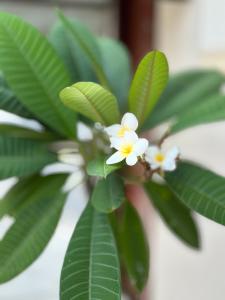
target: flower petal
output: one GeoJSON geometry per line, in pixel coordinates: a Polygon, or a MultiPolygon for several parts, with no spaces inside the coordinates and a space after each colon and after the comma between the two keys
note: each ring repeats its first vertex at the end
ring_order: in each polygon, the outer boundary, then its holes
{"type": "Polygon", "coordinates": [[[107,159],[106,164],[113,164],[117,163],[121,161],[125,158],[124,155],[120,154],[122,153],[118,151],[116,152],[107,159]]]}
{"type": "Polygon", "coordinates": [[[112,148],[116,148],[114,149],[119,150],[123,141],[121,138],[111,137],[110,140],[111,144],[110,147],[112,148]]]}
{"type": "Polygon", "coordinates": [[[148,140],[144,138],[140,138],[136,143],[134,146],[134,151],[137,156],[141,155],[145,153],[147,149],[149,144],[148,140]]]}
{"type": "Polygon", "coordinates": [[[159,147],[155,146],[151,146],[146,150],[145,157],[146,155],[146,159],[149,163],[154,162],[155,162],[154,158],[156,154],[160,152],[160,151],[159,147]]]}
{"type": "Polygon", "coordinates": [[[125,133],[124,137],[124,141],[128,143],[135,144],[138,140],[138,135],[133,131],[129,131],[125,133]]]}
{"type": "Polygon", "coordinates": [[[125,113],[122,119],[121,124],[126,127],[130,129],[131,130],[135,131],[138,127],[138,121],[136,117],[133,113],[128,113],[130,112],[126,113],[125,113]]]}
{"type": "Polygon", "coordinates": [[[132,153],[132,155],[131,153],[128,157],[127,155],[126,161],[127,165],[132,166],[136,164],[138,160],[136,155],[132,153]]]}
{"type": "Polygon", "coordinates": [[[113,124],[115,125],[112,125],[108,127],[107,127],[104,129],[106,133],[110,136],[117,136],[118,132],[121,128],[122,126],[118,124],[113,124]]]}
{"type": "Polygon", "coordinates": [[[174,159],[167,159],[163,162],[162,167],[162,169],[165,171],[174,171],[176,168],[176,160],[174,159]]]}
{"type": "Polygon", "coordinates": [[[175,146],[176,147],[171,148],[166,154],[166,160],[167,158],[171,159],[175,159],[179,156],[180,152],[179,148],[175,146]]]}

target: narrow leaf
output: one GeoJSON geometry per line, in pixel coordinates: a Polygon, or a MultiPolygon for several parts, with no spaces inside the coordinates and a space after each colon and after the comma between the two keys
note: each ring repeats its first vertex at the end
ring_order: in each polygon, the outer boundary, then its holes
{"type": "Polygon", "coordinates": [[[124,211],[124,215],[122,220],[121,229],[121,247],[119,247],[122,255],[122,260],[128,273],[131,282],[138,291],[142,291],[145,285],[148,278],[149,270],[149,249],[143,226],[137,212],[133,206],[126,200],[124,211]]]}
{"type": "Polygon", "coordinates": [[[121,167],[121,164],[117,164],[111,165],[106,164],[107,157],[102,156],[97,158],[96,159],[89,162],[87,166],[87,174],[90,176],[102,177],[106,178],[109,174],[117,170],[121,167]]]}
{"type": "MultiPolygon", "coordinates": [[[[50,32],[48,36],[50,41],[64,62],[70,73],[73,82],[84,81],[96,81],[96,77],[95,75],[90,61],[86,54],[80,46],[76,39],[75,40],[61,22],[57,22],[50,32]]],[[[70,20],[72,26],[76,28],[76,30],[81,30],[81,34],[84,39],[85,32],[84,26],[77,21],[73,20],[70,20]]],[[[89,31],[86,35],[90,35],[89,31]]],[[[88,39],[88,37],[85,38],[88,39]]]]}
{"type": "Polygon", "coordinates": [[[54,175],[42,176],[36,174],[29,177],[21,178],[18,181],[15,185],[13,185],[3,198],[0,201],[0,219],[5,215],[9,215],[15,217],[21,212],[26,205],[33,201],[32,195],[38,191],[41,191],[42,194],[48,194],[48,189],[51,189],[51,183],[58,189],[63,185],[67,176],[66,174],[58,174],[54,175]]]}
{"type": "Polygon", "coordinates": [[[61,135],[73,137],[75,133],[75,115],[62,105],[58,97],[59,91],[70,83],[69,76],[62,62],[51,45],[44,36],[33,27],[16,16],[5,13],[0,13],[0,69],[3,71],[7,81],[14,92],[22,104],[33,114],[45,124],[57,131],[61,135]]]}
{"type": "Polygon", "coordinates": [[[132,82],[129,94],[129,110],[136,115],[142,125],[145,120],[149,115],[155,106],[159,98],[166,86],[168,81],[168,65],[167,60],[164,54],[158,51],[150,52],[143,58],[138,67],[132,82]]]}
{"type": "Polygon", "coordinates": [[[168,184],[171,189],[176,195],[185,205],[201,214],[206,217],[215,221],[221,224],[225,225],[225,178],[222,177],[208,170],[202,168],[193,164],[184,162],[186,163],[180,163],[176,171],[167,174],[165,178],[168,184]]]}
{"type": "Polygon", "coordinates": [[[40,188],[30,194],[29,205],[25,206],[18,214],[14,223],[0,242],[0,262],[1,266],[0,271],[0,283],[6,282],[13,278],[23,271],[39,256],[46,246],[54,232],[60,217],[65,201],[65,195],[60,192],[59,178],[55,177],[51,177],[51,180],[48,180],[44,189],[40,188]]]}
{"type": "Polygon", "coordinates": [[[57,138],[52,132],[46,131],[38,131],[25,127],[19,126],[21,125],[5,124],[1,124],[0,122],[0,134],[1,136],[5,135],[10,137],[21,138],[26,138],[35,140],[48,141],[53,141],[57,138]]]}
{"type": "Polygon", "coordinates": [[[97,39],[101,52],[102,60],[102,64],[110,84],[111,88],[113,92],[116,96],[119,102],[120,109],[123,111],[127,111],[127,100],[129,88],[131,77],[131,62],[129,53],[126,47],[118,41],[108,38],[102,37],[97,39]]]}
{"type": "Polygon", "coordinates": [[[65,17],[61,11],[58,11],[58,14],[61,21],[65,29],[68,33],[73,38],[75,43],[77,43],[84,52],[89,60],[93,68],[100,83],[105,87],[110,89],[110,86],[106,75],[102,66],[101,55],[99,47],[95,38],[87,28],[86,28],[80,23],[75,21],[71,22],[68,18],[65,17]]]}
{"type": "Polygon", "coordinates": [[[110,92],[99,85],[95,83],[87,82],[80,82],[73,85],[62,90],[60,94],[60,98],[64,104],[73,110],[87,117],[95,122],[99,122],[104,125],[110,125],[119,121],[119,112],[116,98],[110,92]]]}
{"type": "Polygon", "coordinates": [[[17,115],[26,118],[31,118],[33,117],[31,113],[21,104],[14,93],[9,87],[2,73],[0,71],[0,109],[17,115]]]}
{"type": "Polygon", "coordinates": [[[60,300],[77,299],[94,299],[121,300],[120,274],[120,270],[117,252],[113,235],[106,215],[99,213],[90,205],[88,205],[82,215],[77,225],[70,242],[66,255],[63,266],[61,277],[60,300]]]}
{"type": "Polygon", "coordinates": [[[225,119],[225,95],[217,94],[205,98],[205,99],[194,106],[190,107],[187,111],[181,114],[175,121],[171,128],[170,132],[173,134],[185,129],[191,127],[198,125],[203,124],[219,121],[224,121],[225,119]]]}
{"type": "Polygon", "coordinates": [[[0,179],[16,176],[24,176],[29,175],[35,173],[39,171],[46,165],[52,163],[56,161],[56,155],[49,152],[46,145],[42,143],[31,140],[17,138],[13,138],[5,136],[1,136],[0,139],[0,179]]]}
{"type": "Polygon", "coordinates": [[[154,182],[150,181],[144,185],[147,193],[150,197],[150,199],[162,218],[165,223],[172,231],[176,235],[184,242],[188,245],[194,248],[199,248],[200,244],[197,226],[192,216],[190,211],[170,190],[166,185],[158,184],[154,182]]]}
{"type": "Polygon", "coordinates": [[[151,128],[161,123],[177,117],[181,114],[186,112],[186,110],[192,107],[195,108],[200,102],[204,102],[206,97],[207,98],[212,95],[218,94],[222,85],[225,81],[225,75],[217,71],[209,70],[195,70],[191,71],[186,71],[172,76],[167,87],[161,97],[159,101],[154,110],[154,113],[146,121],[144,125],[145,129],[151,128]]]}
{"type": "Polygon", "coordinates": [[[101,211],[99,212],[109,213],[121,206],[125,198],[124,188],[124,184],[122,179],[118,176],[114,174],[110,174],[106,179],[102,179],[98,181],[94,189],[91,199],[92,205],[94,206],[96,210],[101,211]]]}

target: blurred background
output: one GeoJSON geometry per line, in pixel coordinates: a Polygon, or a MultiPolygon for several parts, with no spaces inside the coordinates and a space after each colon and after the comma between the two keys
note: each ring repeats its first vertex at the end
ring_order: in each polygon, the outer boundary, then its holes
{"type": "MultiPolygon", "coordinates": [[[[61,7],[67,15],[77,18],[86,24],[95,32],[99,34],[120,38],[127,44],[132,54],[135,66],[141,56],[150,49],[156,48],[164,52],[168,58],[171,72],[198,67],[213,67],[225,72],[225,0],[130,0],[117,1],[109,0],[64,0],[58,1],[36,0],[8,0],[4,1],[0,0],[0,10],[17,14],[46,32],[56,19],[53,7],[61,7]]],[[[166,228],[157,215],[151,215],[151,224],[149,228],[149,236],[151,243],[151,267],[150,284],[148,288],[148,296],[144,299],[153,300],[225,300],[225,286],[224,282],[225,274],[225,228],[202,217],[197,216],[202,237],[202,249],[198,252],[189,249],[179,242],[166,228]]],[[[0,300],[58,300],[59,276],[64,254],[76,220],[79,216],[84,204],[83,200],[87,197],[85,190],[81,185],[77,191],[72,193],[56,233],[44,253],[29,269],[17,278],[7,284],[0,286],[0,300]]],[[[201,126],[187,130],[169,139],[167,143],[175,143],[179,146],[184,157],[199,161],[225,177],[225,122],[211,125],[201,126]]],[[[0,183],[0,194],[4,193],[12,182],[8,180],[0,183]]],[[[1,225],[2,235],[10,220],[4,218],[1,225]]],[[[8,115],[0,112],[0,120],[9,119],[8,115]]]]}

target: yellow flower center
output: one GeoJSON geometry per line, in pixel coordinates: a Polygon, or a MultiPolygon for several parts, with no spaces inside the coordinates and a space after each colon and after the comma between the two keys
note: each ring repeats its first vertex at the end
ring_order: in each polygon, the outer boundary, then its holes
{"type": "Polygon", "coordinates": [[[155,156],[155,160],[160,163],[162,163],[164,161],[165,157],[162,153],[157,153],[155,156]]]}
{"type": "Polygon", "coordinates": [[[133,151],[133,145],[131,144],[126,144],[122,145],[122,146],[120,150],[121,153],[126,157],[132,153],[133,151]]]}
{"type": "Polygon", "coordinates": [[[128,127],[124,126],[122,126],[119,130],[117,134],[118,137],[124,137],[124,136],[127,131],[131,131],[130,130],[128,127]]]}

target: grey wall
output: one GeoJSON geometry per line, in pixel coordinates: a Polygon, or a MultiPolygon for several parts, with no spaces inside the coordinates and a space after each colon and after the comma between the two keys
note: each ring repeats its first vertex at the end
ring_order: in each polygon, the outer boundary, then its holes
{"type": "Polygon", "coordinates": [[[85,23],[90,26],[92,30],[102,35],[117,36],[118,28],[118,17],[116,1],[110,0],[79,0],[49,1],[36,1],[4,0],[0,0],[0,10],[16,14],[24,18],[33,24],[38,27],[43,31],[45,31],[49,28],[56,18],[54,8],[59,7],[64,11],[66,15],[71,16],[77,18],[85,23]]]}

